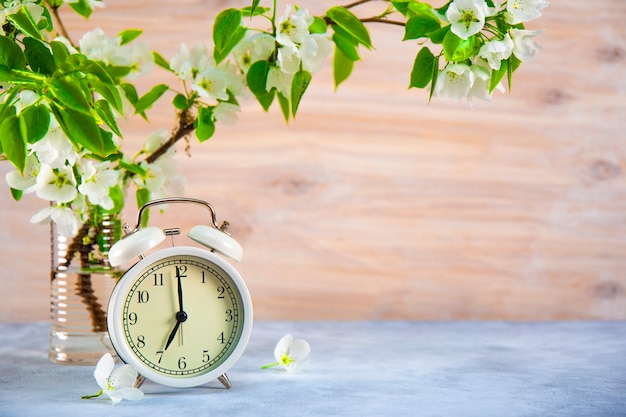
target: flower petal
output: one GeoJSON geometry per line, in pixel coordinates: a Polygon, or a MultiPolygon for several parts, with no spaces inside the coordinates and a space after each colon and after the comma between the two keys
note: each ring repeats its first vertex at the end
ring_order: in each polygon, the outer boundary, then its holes
{"type": "Polygon", "coordinates": [[[130,365],[126,364],[119,367],[113,371],[109,379],[110,383],[112,384],[115,389],[119,389],[123,388],[132,387],[137,377],[137,371],[130,365]]]}
{"type": "Polygon", "coordinates": [[[94,377],[96,381],[101,388],[106,391],[107,387],[106,379],[111,375],[114,367],[114,360],[110,353],[105,353],[102,357],[98,362],[94,371],[94,377]]]}
{"type": "Polygon", "coordinates": [[[287,352],[293,340],[293,336],[290,334],[286,334],[279,340],[275,347],[274,354],[276,361],[280,362],[283,354],[287,352]]]}
{"type": "Polygon", "coordinates": [[[121,388],[119,391],[123,397],[125,399],[133,401],[141,400],[144,396],[144,394],[140,389],[129,387],[125,387],[127,388],[121,388]]]}

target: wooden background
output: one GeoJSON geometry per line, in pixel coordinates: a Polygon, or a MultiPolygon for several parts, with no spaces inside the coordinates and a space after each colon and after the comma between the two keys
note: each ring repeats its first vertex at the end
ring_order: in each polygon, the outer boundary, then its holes
{"type": "MultiPolygon", "coordinates": [[[[492,103],[477,102],[471,111],[466,104],[434,100],[428,105],[426,92],[408,88],[408,77],[418,46],[413,42],[401,43],[402,29],[386,25],[370,26],[376,51],[364,52],[352,78],[334,92],[329,66],[316,76],[295,120],[286,126],[276,108],[266,115],[253,100],[246,100],[237,126],[220,126],[215,137],[205,144],[190,143],[189,158],[181,147],[177,156],[180,170],[187,178],[187,195],[212,201],[220,219],[229,219],[232,233],[244,247],[244,260],[238,267],[250,287],[258,319],[504,319],[517,320],[626,319],[626,81],[626,3],[622,0],[554,0],[541,19],[528,25],[532,29],[547,29],[538,39],[544,49],[534,62],[522,66],[515,76],[512,94],[497,94],[492,103]]],[[[29,224],[30,215],[46,204],[29,195],[20,204],[12,201],[6,187],[0,187],[0,321],[45,320],[48,316],[48,227],[29,224]]],[[[249,1],[219,1],[109,0],[105,9],[97,10],[90,24],[68,15],[67,23],[74,38],[96,25],[112,35],[127,27],[145,28],[144,41],[170,58],[182,43],[210,42],[212,20],[218,8],[245,6],[249,1]]],[[[173,114],[166,104],[152,111],[150,125],[139,120],[126,125],[128,149],[137,148],[148,133],[159,127],[172,128],[173,114]]],[[[185,213],[173,206],[166,216],[153,216],[154,224],[187,226],[203,222],[204,212],[185,213]]],[[[299,5],[320,14],[337,1],[300,1],[299,5]]],[[[1,175],[9,170],[8,163],[0,163],[1,175]]],[[[157,69],[151,82],[165,75],[157,69]]]]}

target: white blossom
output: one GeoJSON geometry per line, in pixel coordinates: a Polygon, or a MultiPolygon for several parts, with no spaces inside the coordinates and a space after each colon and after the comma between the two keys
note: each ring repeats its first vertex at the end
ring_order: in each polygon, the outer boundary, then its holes
{"type": "Polygon", "coordinates": [[[208,98],[222,100],[228,100],[228,94],[227,90],[228,84],[228,76],[223,70],[212,67],[204,70],[197,74],[191,85],[191,89],[198,93],[199,96],[203,98],[208,98]]]}
{"type": "Polygon", "coordinates": [[[451,31],[460,38],[465,40],[477,33],[482,29],[485,23],[485,18],[489,12],[485,0],[454,0],[447,9],[446,16],[451,25],[451,31]]]}
{"type": "Polygon", "coordinates": [[[36,193],[38,197],[47,200],[62,203],[70,202],[75,199],[77,195],[76,182],[72,168],[67,166],[54,169],[48,165],[42,164],[36,179],[36,193]]]}
{"type": "Polygon", "coordinates": [[[170,67],[179,78],[184,81],[191,81],[201,72],[213,65],[213,61],[210,57],[207,49],[204,44],[195,44],[190,51],[185,43],[181,44],[179,52],[173,56],[170,62],[170,67]]]}
{"type": "Polygon", "coordinates": [[[279,67],[274,66],[270,68],[270,69],[266,83],[266,91],[271,91],[272,88],[276,88],[278,92],[282,94],[285,97],[289,98],[291,94],[291,86],[293,79],[293,73],[287,73],[281,70],[279,67]]]}
{"type": "Polygon", "coordinates": [[[332,47],[331,42],[326,35],[320,34],[312,34],[305,38],[300,47],[300,53],[303,70],[313,73],[318,72],[322,68],[324,60],[327,57],[332,53],[332,47]]]}
{"type": "Polygon", "coordinates": [[[215,108],[213,113],[215,120],[228,125],[233,125],[238,121],[237,113],[240,112],[240,108],[238,105],[227,102],[220,102],[215,108]]]}
{"type": "Polygon", "coordinates": [[[313,23],[314,19],[313,18],[306,9],[300,9],[293,13],[292,12],[292,6],[288,4],[285,11],[284,15],[278,20],[277,25],[276,41],[282,45],[297,44],[302,43],[307,35],[309,35],[309,26],[313,23]]]}
{"type": "Polygon", "coordinates": [[[509,34],[507,33],[502,40],[492,40],[485,43],[480,49],[478,53],[478,56],[485,59],[488,63],[490,68],[496,70],[500,69],[502,60],[508,59],[512,53],[514,44],[509,34]]]}
{"type": "Polygon", "coordinates": [[[248,37],[238,44],[233,51],[233,55],[238,66],[246,74],[251,65],[256,62],[262,60],[267,60],[276,49],[275,40],[273,37],[265,33],[260,33],[248,37]]]}
{"type": "Polygon", "coordinates": [[[542,33],[543,31],[522,30],[518,29],[511,29],[509,33],[512,39],[514,45],[513,50],[513,54],[521,61],[525,62],[533,60],[536,54],[541,51],[541,47],[535,42],[534,37],[542,33]]]}
{"type": "Polygon", "coordinates": [[[302,339],[296,339],[295,341],[291,334],[287,334],[280,339],[275,347],[274,354],[276,363],[269,366],[277,365],[282,367],[289,372],[302,372],[309,363],[311,349],[309,343],[302,339]]]}
{"type": "Polygon", "coordinates": [[[286,44],[279,47],[277,60],[278,66],[284,73],[290,74],[294,74],[299,71],[301,62],[299,48],[294,44],[286,44]]]}
{"type": "Polygon", "coordinates": [[[541,10],[545,8],[549,5],[549,2],[545,0],[509,0],[505,14],[505,20],[511,25],[527,22],[535,19],[541,16],[541,10]]]}
{"type": "Polygon", "coordinates": [[[135,401],[142,399],[144,395],[142,391],[133,387],[138,375],[137,371],[130,365],[124,364],[116,368],[114,360],[110,353],[106,353],[98,362],[94,371],[94,377],[101,390],[98,394],[81,397],[85,399],[101,396],[103,394],[109,397],[114,405],[118,404],[124,399],[135,401]]]}
{"type": "MultiPolygon", "coordinates": [[[[491,101],[493,95],[489,91],[491,80],[491,72],[490,68],[484,67],[480,63],[471,65],[470,69],[474,75],[474,81],[470,90],[467,96],[467,99],[471,109],[473,107],[472,99],[477,98],[482,100],[491,101]]],[[[504,88],[500,82],[495,89],[504,93],[504,88]]]]}
{"type": "Polygon", "coordinates": [[[469,66],[464,64],[448,64],[438,75],[435,91],[437,96],[441,98],[445,98],[455,100],[460,100],[467,97],[474,83],[475,76],[469,66]]]}
{"type": "Polygon", "coordinates": [[[82,224],[81,220],[76,211],[69,207],[55,205],[47,207],[39,211],[32,216],[30,222],[36,224],[49,224],[51,221],[56,223],[58,233],[62,236],[70,238],[76,235],[82,224]]]}
{"type": "Polygon", "coordinates": [[[23,191],[25,193],[30,193],[35,191],[36,187],[36,179],[39,173],[40,167],[40,163],[34,155],[29,155],[26,159],[25,167],[22,173],[17,170],[10,171],[6,174],[5,178],[9,186],[14,189],[23,191]]]}
{"type": "Polygon", "coordinates": [[[37,156],[40,162],[53,168],[61,168],[67,165],[73,166],[78,158],[78,154],[54,117],[51,117],[48,131],[42,139],[31,145],[31,149],[37,156]]]}
{"type": "Polygon", "coordinates": [[[114,203],[110,196],[110,188],[117,185],[121,174],[120,170],[112,169],[110,161],[107,161],[95,165],[92,161],[87,161],[81,165],[82,171],[82,183],[78,186],[78,190],[82,195],[86,196],[91,204],[95,205],[99,205],[106,210],[110,210],[114,208],[114,203]]]}

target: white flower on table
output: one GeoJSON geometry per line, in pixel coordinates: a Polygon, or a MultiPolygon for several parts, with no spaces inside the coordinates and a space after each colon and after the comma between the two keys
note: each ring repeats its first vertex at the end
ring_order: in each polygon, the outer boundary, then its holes
{"type": "Polygon", "coordinates": [[[130,365],[125,364],[119,367],[115,368],[115,363],[111,354],[106,353],[99,361],[94,372],[94,377],[101,389],[97,394],[83,396],[82,398],[86,399],[98,397],[104,394],[109,397],[114,405],[120,403],[124,398],[133,401],[142,399],[144,395],[142,391],[133,387],[138,374],[136,370],[130,365]]]}
{"type": "Polygon", "coordinates": [[[291,334],[287,334],[278,341],[274,351],[274,356],[277,362],[261,367],[265,369],[276,366],[280,366],[289,372],[295,373],[302,372],[309,362],[311,349],[309,343],[302,339],[294,339],[291,334]]]}
{"type": "Polygon", "coordinates": [[[545,0],[509,0],[505,14],[505,20],[510,24],[517,24],[533,20],[541,16],[541,10],[545,8],[549,5],[549,2],[545,0]]]}

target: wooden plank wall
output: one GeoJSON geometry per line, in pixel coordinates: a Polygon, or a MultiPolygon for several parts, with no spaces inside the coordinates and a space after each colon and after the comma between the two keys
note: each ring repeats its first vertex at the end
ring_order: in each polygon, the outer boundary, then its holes
{"type": "MultiPolygon", "coordinates": [[[[316,76],[295,120],[286,126],[276,108],[266,115],[253,100],[246,100],[237,126],[221,126],[209,144],[190,143],[189,158],[181,147],[176,159],[187,180],[187,195],[212,201],[220,219],[230,219],[233,234],[245,248],[244,261],[238,267],[249,285],[258,319],[492,319],[525,320],[626,318],[626,59],[626,3],[622,0],[554,0],[541,19],[529,25],[533,29],[547,29],[538,39],[544,50],[533,63],[523,65],[514,78],[513,94],[498,94],[491,103],[477,102],[471,111],[466,104],[434,100],[428,105],[426,92],[407,89],[409,72],[419,45],[401,41],[401,29],[385,25],[371,26],[376,51],[364,52],[352,78],[335,93],[329,67],[316,76]]],[[[48,228],[29,224],[28,218],[45,204],[31,197],[16,205],[2,186],[0,199],[0,320],[17,321],[48,318],[48,228]]],[[[182,43],[210,42],[210,22],[218,8],[247,5],[247,1],[219,1],[109,0],[105,9],[97,10],[91,24],[68,15],[67,23],[74,37],[96,25],[112,35],[129,26],[145,28],[144,40],[170,58],[182,43]]],[[[126,124],[128,149],[138,147],[145,135],[159,127],[172,128],[173,115],[167,105],[152,110],[150,124],[135,122],[126,124]]],[[[153,217],[155,224],[187,226],[203,222],[202,214],[172,207],[166,215],[153,217]]],[[[336,1],[302,1],[298,4],[320,14],[336,1]]],[[[157,70],[151,81],[157,82],[164,73],[157,70]]],[[[7,163],[0,163],[2,174],[9,170],[7,163]]]]}

